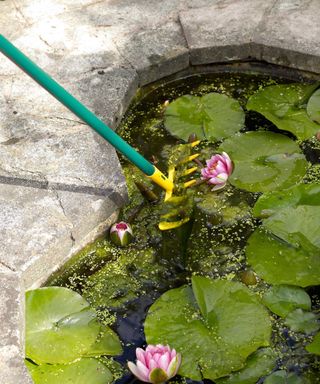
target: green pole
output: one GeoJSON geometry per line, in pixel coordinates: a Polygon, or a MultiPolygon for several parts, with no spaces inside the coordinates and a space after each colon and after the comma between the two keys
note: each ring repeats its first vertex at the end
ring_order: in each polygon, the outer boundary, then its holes
{"type": "Polygon", "coordinates": [[[134,164],[143,172],[150,177],[155,171],[155,167],[119,136],[88,109],[61,86],[39,67],[34,63],[12,44],[2,35],[0,33],[0,51],[24,71],[77,116],[91,127],[134,164]]]}

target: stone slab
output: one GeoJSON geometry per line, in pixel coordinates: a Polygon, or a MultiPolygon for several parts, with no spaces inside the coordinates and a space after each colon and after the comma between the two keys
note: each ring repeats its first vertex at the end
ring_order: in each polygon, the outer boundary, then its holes
{"type": "Polygon", "coordinates": [[[56,265],[63,254],[67,254],[72,247],[73,243],[72,236],[72,224],[65,215],[55,192],[40,189],[9,185],[0,184],[0,230],[2,238],[7,240],[1,245],[0,254],[0,262],[21,276],[24,287],[28,288],[35,282],[41,279],[44,272],[49,271],[56,265]]]}
{"type": "Polygon", "coordinates": [[[28,187],[0,184],[0,232],[5,241],[0,250],[0,263],[12,271],[20,274],[24,287],[29,288],[46,280],[51,272],[61,266],[67,255],[72,254],[72,249],[76,247],[81,243],[83,238],[89,234],[101,223],[105,222],[119,207],[125,203],[126,187],[124,183],[120,183],[116,190],[112,190],[108,196],[101,196],[79,193],[49,190],[28,187]]]}
{"type": "MultiPolygon", "coordinates": [[[[81,123],[78,118],[74,116],[31,80],[19,76],[8,81],[0,79],[0,83],[3,89],[0,98],[0,177],[22,179],[63,185],[70,190],[77,190],[88,187],[108,191],[117,184],[122,176],[121,170],[115,150],[89,127],[81,123]]],[[[112,126],[116,125],[128,104],[136,88],[137,80],[135,73],[122,68],[113,70],[106,69],[101,76],[97,72],[84,75],[68,87],[95,112],[112,126]]]]}
{"type": "Polygon", "coordinates": [[[24,348],[23,343],[24,296],[19,275],[12,272],[6,273],[0,272],[0,281],[1,285],[0,296],[0,321],[1,325],[0,332],[0,375],[1,383],[10,384],[31,384],[32,381],[27,372],[21,353],[24,348]]]}
{"type": "MultiPolygon", "coordinates": [[[[0,292],[0,321],[1,325],[0,332],[0,344],[3,349],[6,346],[15,345],[13,344],[19,345],[24,331],[22,322],[21,321],[24,315],[24,303],[21,283],[18,275],[11,271],[8,273],[0,272],[1,289],[0,292]]],[[[0,363],[1,365],[1,358],[0,363]]]]}
{"type": "Polygon", "coordinates": [[[88,234],[92,238],[88,241],[92,241],[93,236],[91,234],[97,227],[97,225],[102,225],[100,232],[105,231],[112,224],[116,221],[116,217],[112,215],[118,210],[118,208],[126,203],[127,192],[126,185],[123,183],[118,185],[118,191],[112,191],[108,197],[61,191],[56,191],[60,203],[66,216],[72,224],[72,237],[74,240],[74,246],[78,246],[83,243],[83,239],[85,239],[88,234]]]}
{"type": "Polygon", "coordinates": [[[211,6],[180,12],[180,19],[190,51],[190,62],[194,65],[250,59],[251,58],[260,59],[260,54],[255,48],[253,43],[255,32],[262,20],[264,15],[274,3],[274,0],[224,0],[215,2],[215,4],[211,6]]]}
{"type": "Polygon", "coordinates": [[[262,22],[254,39],[256,43],[261,45],[262,53],[261,58],[270,63],[296,68],[312,72],[319,73],[320,67],[320,4],[318,0],[311,0],[307,1],[303,0],[277,0],[275,4],[268,14],[266,14],[262,22]]]}
{"type": "Polygon", "coordinates": [[[141,86],[155,81],[189,67],[189,52],[186,45],[186,41],[179,23],[174,22],[170,22],[156,28],[144,30],[134,34],[128,32],[117,41],[117,46],[122,56],[125,57],[137,72],[139,76],[139,85],[141,86]]]}

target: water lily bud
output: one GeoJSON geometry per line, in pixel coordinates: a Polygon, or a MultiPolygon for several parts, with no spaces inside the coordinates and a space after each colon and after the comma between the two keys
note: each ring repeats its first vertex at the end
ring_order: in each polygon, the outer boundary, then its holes
{"type": "Polygon", "coordinates": [[[258,282],[256,275],[252,270],[246,270],[241,273],[241,279],[242,283],[246,284],[247,285],[256,285],[258,282]]]}
{"type": "Polygon", "coordinates": [[[210,184],[214,185],[214,188],[211,190],[218,190],[222,188],[226,185],[228,178],[231,174],[233,169],[231,160],[227,153],[223,152],[220,156],[220,154],[213,155],[210,159],[206,161],[206,167],[201,170],[201,179],[206,181],[210,184]]]}
{"type": "Polygon", "coordinates": [[[176,375],[181,363],[181,355],[169,347],[159,344],[157,345],[148,345],[145,350],[138,348],[136,350],[136,355],[137,359],[136,364],[128,361],[128,367],[133,374],[141,381],[156,384],[160,384],[165,382],[176,375]]]}
{"type": "Polygon", "coordinates": [[[120,222],[118,223],[113,224],[110,230],[110,240],[115,244],[121,246],[126,246],[133,241],[133,234],[132,229],[130,225],[124,222],[120,222]]]}

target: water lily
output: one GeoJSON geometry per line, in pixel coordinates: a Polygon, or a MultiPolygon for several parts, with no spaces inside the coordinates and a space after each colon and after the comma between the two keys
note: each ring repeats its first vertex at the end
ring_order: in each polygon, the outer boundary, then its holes
{"type": "Polygon", "coordinates": [[[148,345],[145,350],[138,348],[136,350],[136,355],[137,359],[136,364],[128,361],[128,367],[133,374],[141,381],[157,384],[163,383],[176,375],[181,363],[181,355],[167,345],[168,346],[159,345],[148,345]]]}
{"type": "Polygon", "coordinates": [[[133,238],[133,234],[132,229],[130,225],[122,221],[121,222],[113,224],[110,230],[110,238],[113,243],[120,246],[125,246],[129,244],[132,240],[133,238]]]}
{"type": "Polygon", "coordinates": [[[223,152],[221,154],[217,154],[213,156],[208,160],[206,160],[206,167],[201,170],[201,177],[203,180],[207,180],[208,183],[214,185],[213,190],[218,190],[224,187],[233,169],[231,160],[227,153],[223,152]]]}

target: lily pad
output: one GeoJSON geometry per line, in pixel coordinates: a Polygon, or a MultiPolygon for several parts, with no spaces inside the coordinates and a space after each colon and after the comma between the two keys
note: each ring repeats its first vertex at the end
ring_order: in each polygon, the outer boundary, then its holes
{"type": "Polygon", "coordinates": [[[302,288],[294,286],[284,285],[275,285],[270,288],[263,296],[263,303],[274,313],[282,317],[286,317],[291,311],[297,308],[301,308],[307,311],[311,309],[311,301],[310,297],[302,288]]]}
{"type": "Polygon", "coordinates": [[[182,363],[178,373],[194,380],[205,378],[213,380],[227,375],[244,367],[248,356],[262,346],[268,346],[270,337],[270,320],[266,311],[252,292],[242,284],[225,280],[213,280],[195,275],[192,279],[192,287],[185,286],[165,292],[150,308],[145,323],[145,333],[149,344],[166,343],[175,348],[182,356],[182,363]]]}
{"type": "Polygon", "coordinates": [[[300,205],[320,206],[320,184],[299,184],[292,187],[282,191],[274,191],[264,194],[260,196],[254,207],[253,212],[254,216],[261,218],[267,218],[275,214],[280,210],[289,207],[295,208],[300,205]]]}
{"type": "Polygon", "coordinates": [[[276,353],[270,348],[262,348],[250,355],[247,360],[246,366],[241,370],[230,375],[230,376],[216,380],[216,384],[255,384],[262,377],[270,373],[276,364],[276,353]]]}
{"type": "Polygon", "coordinates": [[[301,286],[303,287],[320,284],[320,253],[305,241],[307,246],[294,246],[274,236],[263,228],[258,228],[250,237],[246,249],[246,253],[248,262],[253,268],[257,274],[267,282],[271,284],[284,284],[301,286]]]}
{"type": "Polygon", "coordinates": [[[104,355],[108,355],[113,356],[120,355],[122,352],[122,347],[119,339],[116,333],[108,327],[101,327],[100,333],[97,338],[94,344],[90,346],[90,348],[85,354],[85,356],[90,357],[96,357],[104,355]]]}
{"type": "Polygon", "coordinates": [[[309,118],[305,105],[311,95],[318,85],[292,84],[284,84],[280,85],[273,85],[260,90],[249,98],[246,109],[255,111],[261,114],[277,126],[279,129],[291,132],[299,139],[304,140],[313,136],[319,129],[319,125],[309,118]]]}
{"type": "Polygon", "coordinates": [[[277,189],[282,189],[290,187],[300,181],[306,172],[307,166],[307,162],[298,145],[292,140],[286,136],[276,133],[261,131],[256,131],[236,135],[228,139],[220,146],[219,151],[224,151],[228,153],[234,164],[234,171],[228,180],[234,185],[239,188],[254,192],[265,192],[277,189]]]}
{"type": "MultiPolygon", "coordinates": [[[[310,119],[320,124],[320,89],[319,89],[315,91],[310,98],[307,105],[307,112],[310,119]]],[[[319,129],[320,131],[320,127],[319,125],[319,129]]]]}
{"type": "Polygon", "coordinates": [[[268,193],[259,199],[254,209],[254,214],[264,217],[263,222],[264,227],[271,231],[275,235],[280,238],[293,245],[308,247],[316,247],[320,248],[320,239],[319,235],[320,227],[320,185],[299,185],[291,188],[286,191],[268,193]]]}
{"type": "Polygon", "coordinates": [[[107,367],[96,359],[90,358],[83,358],[75,362],[64,365],[61,364],[53,365],[46,364],[37,366],[27,362],[27,366],[35,384],[68,384],[72,383],[81,384],[105,384],[112,383],[113,379],[113,375],[107,367]]]}
{"type": "Polygon", "coordinates": [[[176,137],[187,141],[190,134],[196,134],[197,138],[201,140],[205,139],[213,142],[230,136],[241,129],[244,125],[245,115],[238,101],[222,94],[216,93],[210,93],[200,97],[186,95],[181,97],[172,102],[165,111],[165,126],[169,133],[176,137]]]}
{"type": "Polygon", "coordinates": [[[320,355],[320,332],[316,334],[311,344],[309,344],[306,348],[307,351],[314,354],[319,355],[320,355]]]}
{"type": "Polygon", "coordinates": [[[302,377],[298,376],[294,373],[287,373],[287,372],[283,370],[278,370],[280,371],[276,371],[269,376],[265,379],[264,384],[311,384],[310,382],[302,377]]]}
{"type": "Polygon", "coordinates": [[[320,329],[319,317],[315,314],[311,312],[306,312],[304,311],[300,308],[297,309],[289,313],[285,320],[285,324],[289,326],[293,331],[298,332],[302,332],[308,334],[312,333],[320,329]]]}
{"type": "Polygon", "coordinates": [[[300,244],[305,239],[314,246],[319,248],[320,252],[320,239],[319,235],[320,225],[320,203],[319,206],[300,205],[295,208],[288,207],[283,209],[276,214],[269,218],[264,220],[263,223],[264,227],[270,230],[275,235],[289,243],[293,244],[300,244]]]}
{"type": "Polygon", "coordinates": [[[54,364],[67,363],[87,354],[94,355],[99,349],[99,355],[106,354],[118,354],[121,350],[120,342],[116,335],[106,327],[102,327],[96,318],[96,314],[89,306],[88,302],[82,298],[79,294],[68,289],[59,287],[48,287],[27,292],[26,297],[26,355],[37,363],[49,363],[54,364]],[[101,345],[101,331],[103,334],[103,342],[101,345]]]}

